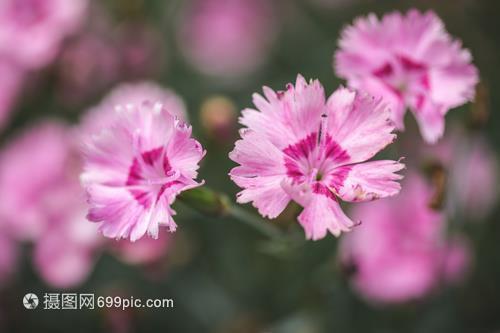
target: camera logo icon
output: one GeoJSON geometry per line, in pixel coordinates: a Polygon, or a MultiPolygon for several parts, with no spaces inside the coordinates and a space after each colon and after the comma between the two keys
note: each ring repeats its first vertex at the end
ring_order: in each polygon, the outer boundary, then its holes
{"type": "Polygon", "coordinates": [[[32,293],[27,293],[23,298],[23,304],[26,309],[36,309],[39,303],[39,300],[36,294],[32,293]]]}

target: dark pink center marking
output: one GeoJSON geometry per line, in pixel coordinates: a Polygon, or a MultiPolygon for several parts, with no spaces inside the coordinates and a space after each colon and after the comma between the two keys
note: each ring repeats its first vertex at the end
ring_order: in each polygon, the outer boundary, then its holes
{"type": "Polygon", "coordinates": [[[178,181],[161,181],[173,172],[172,168],[167,157],[163,152],[163,147],[159,147],[142,153],[140,158],[135,157],[130,168],[126,184],[126,185],[131,186],[144,187],[142,188],[133,188],[129,190],[136,200],[143,206],[147,208],[159,200],[161,196],[168,188],[178,184],[178,181]]]}
{"type": "Polygon", "coordinates": [[[283,150],[285,157],[284,162],[288,177],[292,178],[294,183],[299,184],[306,182],[310,184],[313,192],[324,195],[333,199],[335,198],[331,190],[332,188],[336,191],[341,187],[350,169],[350,166],[339,166],[349,161],[349,155],[338,143],[334,141],[330,135],[326,135],[321,142],[318,139],[318,133],[314,132],[309,135],[295,144],[289,146],[283,150]]]}
{"type": "Polygon", "coordinates": [[[427,72],[427,68],[425,65],[415,61],[406,56],[398,55],[391,61],[384,64],[379,68],[373,71],[372,74],[380,79],[388,89],[390,89],[393,93],[402,98],[404,93],[416,91],[426,91],[430,89],[429,81],[427,72]]]}

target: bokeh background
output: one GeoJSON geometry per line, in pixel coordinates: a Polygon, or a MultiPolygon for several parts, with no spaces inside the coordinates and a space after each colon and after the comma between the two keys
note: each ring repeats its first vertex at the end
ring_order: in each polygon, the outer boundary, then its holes
{"type": "MultiPolygon", "coordinates": [[[[0,332],[288,332],[500,332],[500,229],[496,191],[499,181],[497,164],[500,141],[499,95],[495,92],[500,83],[500,37],[498,30],[499,3],[487,0],[425,1],[349,0],[143,0],[62,0],[74,13],[53,28],[50,50],[22,60],[14,50],[23,43],[39,43],[47,36],[31,27],[48,15],[45,2],[57,7],[58,1],[6,0],[19,5],[19,27],[25,27],[27,35],[11,39],[0,36],[0,96],[2,119],[0,142],[0,332]],[[297,208],[292,206],[275,223],[287,236],[287,242],[278,242],[231,216],[210,216],[182,202],[176,202],[178,231],[137,248],[96,237],[84,226],[84,199],[78,186],[78,149],[67,145],[78,138],[78,129],[87,112],[121,83],[150,81],[172,90],[183,100],[196,136],[207,150],[199,175],[210,188],[228,194],[232,201],[238,189],[226,175],[234,165],[227,157],[237,137],[237,117],[241,109],[251,106],[251,95],[265,85],[279,91],[299,74],[320,80],[329,94],[343,82],[335,76],[331,62],[341,30],[356,17],[373,12],[380,15],[396,10],[405,11],[411,8],[432,9],[442,18],[448,31],[470,49],[481,76],[476,101],[451,111],[447,117],[447,143],[452,155],[462,154],[463,159],[441,162],[443,151],[428,153],[411,116],[406,119],[407,130],[385,156],[407,156],[410,166],[437,187],[447,186],[435,181],[442,173],[458,175],[462,182],[452,188],[458,193],[472,193],[453,214],[447,211],[446,196],[434,209],[442,209],[449,229],[462,235],[469,245],[467,264],[455,283],[438,283],[418,297],[388,304],[372,300],[354,287],[351,280],[356,270],[339,260],[339,240],[331,236],[316,242],[306,242],[295,220],[297,208]],[[174,309],[40,310],[25,310],[21,300],[27,292],[35,292],[41,299],[46,292],[88,292],[104,296],[119,295],[136,298],[173,298],[174,309]],[[479,140],[487,152],[467,167],[472,153],[464,148],[479,140]],[[465,205],[479,197],[480,205],[465,205]],[[475,167],[486,160],[487,167],[475,167]],[[11,198],[20,196],[21,204],[11,198]]],[[[251,214],[256,213],[249,204],[244,209],[251,214]]]]}

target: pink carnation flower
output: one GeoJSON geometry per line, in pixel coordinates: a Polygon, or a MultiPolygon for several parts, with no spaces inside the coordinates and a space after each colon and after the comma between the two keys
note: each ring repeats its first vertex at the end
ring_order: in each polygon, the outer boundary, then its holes
{"type": "Polygon", "coordinates": [[[325,101],[324,89],[317,80],[308,83],[299,74],[295,86],[289,84],[286,91],[277,93],[264,86],[265,98],[257,94],[252,97],[258,110],[244,109],[240,122],[248,128],[241,130],[242,139],[236,142],[235,148],[230,154],[231,159],[241,165],[230,171],[231,180],[244,189],[238,195],[238,203],[252,202],[263,216],[275,219],[285,208],[291,199],[305,208],[297,219],[305,230],[306,238],[315,240],[325,237],[328,231],[337,236],[343,231],[348,231],[356,224],[344,214],[337,199],[352,202],[367,201],[394,195],[400,191],[398,180],[402,177],[395,173],[403,168],[403,164],[391,160],[365,162],[395,139],[389,112],[380,101],[341,87],[325,101]]]}
{"type": "Polygon", "coordinates": [[[176,225],[172,217],[175,213],[170,206],[180,192],[202,185],[194,180],[197,176],[198,163],[205,153],[198,141],[191,138],[191,128],[173,116],[159,103],[154,104],[147,101],[140,104],[129,104],[116,107],[115,120],[110,127],[93,136],[87,144],[85,154],[85,168],[81,178],[88,195],[90,207],[88,220],[100,223],[100,229],[105,236],[113,238],[129,238],[134,241],[142,237],[146,232],[154,238],[158,238],[158,229],[160,225],[166,225],[170,231],[175,231],[176,225]]]}
{"type": "Polygon", "coordinates": [[[49,63],[57,54],[61,41],[79,25],[84,17],[87,0],[2,0],[0,4],[0,56],[8,58],[27,68],[39,68],[49,63]]]}
{"type": "Polygon", "coordinates": [[[351,281],[354,287],[364,298],[377,303],[399,303],[420,298],[428,294],[443,281],[456,282],[460,280],[469,264],[470,256],[468,244],[460,238],[454,237],[447,241],[444,234],[446,221],[444,215],[429,208],[429,202],[433,194],[432,188],[417,174],[411,173],[406,177],[401,194],[395,198],[357,206],[353,212],[354,217],[370,221],[343,238],[339,250],[341,260],[352,272],[351,281]]]}
{"type": "Polygon", "coordinates": [[[452,108],[459,106],[472,99],[474,95],[474,87],[478,80],[478,71],[471,63],[472,58],[468,50],[462,48],[461,43],[454,39],[446,32],[442,21],[432,12],[421,13],[416,10],[411,10],[405,16],[397,12],[386,15],[379,21],[374,14],[355,20],[354,25],[345,29],[339,42],[339,49],[335,56],[337,74],[348,80],[349,86],[366,91],[375,96],[383,96],[392,108],[392,117],[399,129],[403,129],[404,114],[407,107],[413,112],[419,125],[422,135],[427,142],[434,143],[443,135],[445,126],[444,119],[446,113],[452,108]]]}
{"type": "Polygon", "coordinates": [[[233,77],[250,73],[265,61],[268,52],[276,34],[276,17],[273,13],[272,2],[264,0],[196,0],[191,3],[182,22],[179,37],[180,44],[188,60],[202,72],[209,75],[224,77],[233,77]]]}

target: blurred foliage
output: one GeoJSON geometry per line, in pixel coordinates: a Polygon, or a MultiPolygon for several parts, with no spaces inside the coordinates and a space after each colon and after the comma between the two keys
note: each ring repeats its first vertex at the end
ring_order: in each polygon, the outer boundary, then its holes
{"type": "MultiPolygon", "coordinates": [[[[133,309],[122,314],[131,332],[375,332],[494,332],[500,329],[500,225],[497,220],[498,208],[484,224],[467,226],[475,244],[475,265],[473,273],[464,285],[456,289],[444,288],[424,300],[401,306],[378,308],[364,302],[349,289],[346,277],[335,260],[336,238],[328,237],[318,242],[305,242],[300,238],[298,246],[278,250],[261,234],[228,216],[216,218],[192,211],[182,204],[176,204],[179,231],[175,236],[178,240],[164,267],[130,267],[105,254],[101,257],[89,280],[74,292],[90,292],[105,296],[112,294],[114,290],[138,298],[174,298],[174,309],[133,309]],[[154,272],[166,269],[166,273],[156,280],[154,272]],[[289,251],[288,255],[268,255],[277,252],[289,251]]],[[[319,78],[329,93],[342,83],[334,76],[331,64],[340,29],[359,15],[374,12],[379,14],[414,7],[434,10],[445,20],[448,31],[462,39],[465,46],[471,49],[482,76],[482,84],[489,92],[489,118],[483,129],[497,150],[500,145],[500,118],[496,109],[500,107],[500,94],[495,94],[495,87],[500,86],[500,36],[498,32],[499,2],[486,0],[431,1],[347,0],[323,7],[312,1],[286,0],[276,1],[276,19],[282,26],[267,62],[261,70],[236,83],[205,77],[189,66],[178,49],[175,31],[185,2],[178,0],[105,0],[104,4],[116,24],[133,20],[146,21],[161,31],[167,45],[168,63],[166,69],[150,78],[174,89],[186,101],[195,133],[209,153],[204,158],[200,175],[212,189],[230,194],[231,201],[238,189],[228,179],[227,173],[234,164],[226,157],[233,144],[222,145],[209,139],[201,130],[198,114],[200,106],[207,97],[214,95],[226,95],[240,110],[251,105],[251,93],[260,91],[263,84],[279,89],[301,72],[306,78],[319,78]]],[[[52,291],[33,272],[30,259],[25,254],[21,270],[10,288],[0,292],[0,307],[5,314],[0,320],[9,332],[110,332],[105,310],[81,311],[27,311],[22,307],[21,298],[28,291],[40,295],[52,291]]],[[[32,79],[35,89],[27,90],[10,128],[1,135],[4,140],[25,125],[47,116],[62,117],[74,122],[82,111],[99,100],[108,90],[75,107],[64,106],[55,98],[57,93],[53,68],[49,67],[32,79]]],[[[468,120],[471,107],[467,105],[450,113],[447,119],[468,120]]],[[[299,232],[296,225],[280,221],[281,228],[292,234],[299,232]]]]}

